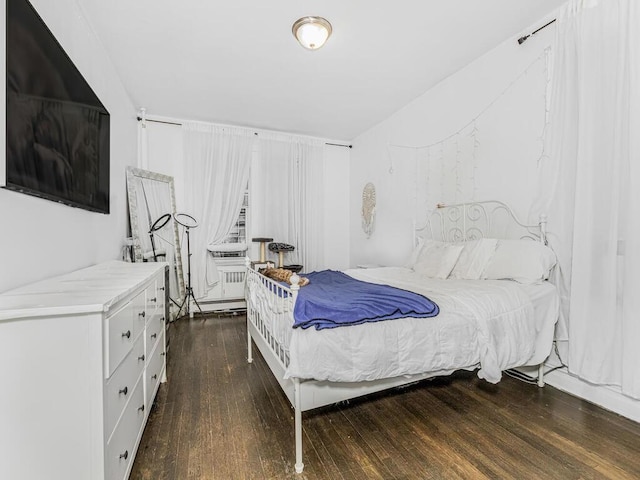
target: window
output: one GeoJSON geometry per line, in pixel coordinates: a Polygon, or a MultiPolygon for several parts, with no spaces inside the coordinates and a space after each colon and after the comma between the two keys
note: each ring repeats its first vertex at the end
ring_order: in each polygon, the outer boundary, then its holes
{"type": "Polygon", "coordinates": [[[222,258],[245,257],[247,246],[247,222],[249,207],[249,194],[248,189],[245,189],[244,197],[241,209],[237,219],[229,234],[225,238],[222,243],[225,247],[214,252],[210,251],[213,256],[217,258],[222,258]],[[234,244],[238,244],[239,248],[234,250],[233,246],[234,244]]]}

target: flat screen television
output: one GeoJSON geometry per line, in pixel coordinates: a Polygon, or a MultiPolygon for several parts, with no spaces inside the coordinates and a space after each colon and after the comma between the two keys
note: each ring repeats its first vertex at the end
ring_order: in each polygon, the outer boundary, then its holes
{"type": "Polygon", "coordinates": [[[96,212],[109,213],[109,146],[110,126],[109,113],[75,66],[36,11],[27,0],[7,0],[6,23],[6,188],[96,212]]]}

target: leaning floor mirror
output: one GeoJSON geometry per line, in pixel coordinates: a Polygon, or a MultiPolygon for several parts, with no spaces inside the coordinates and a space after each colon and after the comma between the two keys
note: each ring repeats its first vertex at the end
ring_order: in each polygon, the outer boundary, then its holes
{"type": "Polygon", "coordinates": [[[127,167],[126,175],[131,229],[133,244],[133,253],[135,262],[161,261],[169,263],[169,296],[175,306],[184,295],[184,284],[178,227],[174,219],[176,211],[174,183],[173,177],[132,167],[127,167]]]}

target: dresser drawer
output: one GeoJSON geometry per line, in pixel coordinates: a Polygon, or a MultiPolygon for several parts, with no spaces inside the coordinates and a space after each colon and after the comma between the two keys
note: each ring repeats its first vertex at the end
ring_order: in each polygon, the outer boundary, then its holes
{"type": "Polygon", "coordinates": [[[164,336],[163,332],[160,336],[160,342],[155,350],[153,350],[146,369],[145,376],[145,404],[150,407],[159,384],[163,376],[165,367],[165,358],[166,354],[165,349],[164,336]]]}
{"type": "Polygon", "coordinates": [[[160,314],[156,314],[151,320],[147,326],[146,333],[145,354],[149,357],[160,340],[165,328],[164,316],[160,314]]]}
{"type": "Polygon", "coordinates": [[[136,338],[144,330],[149,313],[146,307],[146,303],[147,291],[153,287],[149,287],[137,295],[132,301],[133,329],[133,338],[136,338]]]}
{"type": "Polygon", "coordinates": [[[135,339],[135,332],[133,326],[133,303],[129,302],[114,314],[107,318],[105,324],[106,333],[105,338],[105,352],[106,356],[105,365],[106,371],[104,376],[108,378],[113,373],[120,363],[131,349],[135,339]]]}
{"type": "Polygon", "coordinates": [[[108,380],[106,388],[106,404],[105,429],[107,440],[111,435],[114,428],[133,392],[134,388],[138,382],[144,369],[145,362],[144,347],[144,338],[139,336],[130,352],[108,380]]]}
{"type": "Polygon", "coordinates": [[[157,307],[159,311],[164,312],[166,304],[167,298],[164,281],[164,274],[160,275],[156,281],[156,289],[157,307]]]}
{"type": "Polygon", "coordinates": [[[139,381],[136,386],[111,438],[107,444],[105,460],[106,478],[110,480],[120,480],[125,478],[128,474],[135,455],[136,444],[142,428],[145,417],[145,412],[143,386],[143,382],[139,381]]]}
{"type": "Polygon", "coordinates": [[[164,295],[163,278],[157,278],[147,290],[146,307],[148,316],[147,317],[147,321],[150,321],[153,316],[160,312],[164,311],[164,295]]]}

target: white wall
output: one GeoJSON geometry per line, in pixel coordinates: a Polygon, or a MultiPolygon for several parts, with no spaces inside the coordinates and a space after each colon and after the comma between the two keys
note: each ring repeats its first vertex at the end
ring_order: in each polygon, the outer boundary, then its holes
{"type": "MultiPolygon", "coordinates": [[[[135,165],[137,148],[135,110],[104,49],[92,30],[76,0],[32,0],[33,5],[110,113],[111,142],[110,147],[110,214],[106,215],[87,211],[0,188],[0,216],[2,220],[0,230],[0,291],[73,270],[102,261],[119,257],[127,227],[127,215],[125,177],[125,165],[135,165]]],[[[4,54],[5,37],[3,33],[0,48],[4,54]]],[[[5,117],[3,113],[1,131],[4,138],[5,117]]],[[[5,150],[3,146],[1,164],[5,165],[5,150]]],[[[3,16],[6,7],[2,1],[3,16]]]]}
{"type": "Polygon", "coordinates": [[[548,27],[520,46],[513,37],[413,101],[387,119],[356,138],[351,158],[351,266],[361,263],[403,264],[411,249],[413,222],[424,220],[426,211],[439,202],[497,199],[510,203],[519,217],[525,220],[535,192],[536,164],[542,150],[541,136],[545,123],[545,94],[547,85],[545,51],[553,37],[553,27],[548,27]],[[360,226],[361,190],[367,182],[373,182],[377,191],[376,226],[371,238],[367,240],[360,226]],[[397,146],[420,147],[434,144],[431,148],[401,148],[397,146]],[[475,140],[471,133],[476,125],[475,140]]]}

